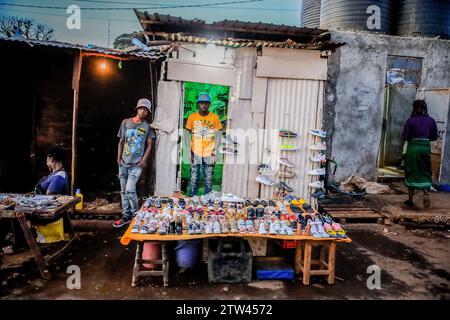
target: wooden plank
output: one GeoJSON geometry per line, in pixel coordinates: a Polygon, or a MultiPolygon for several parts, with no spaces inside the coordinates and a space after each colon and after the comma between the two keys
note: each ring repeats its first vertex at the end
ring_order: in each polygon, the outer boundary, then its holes
{"type": "Polygon", "coordinates": [[[335,261],[336,243],[332,241],[331,240],[329,248],[328,261],[328,272],[329,270],[328,282],[329,284],[333,284],[334,283],[335,269],[335,261]]]}
{"type": "Polygon", "coordinates": [[[331,273],[327,270],[311,270],[310,273],[310,275],[320,275],[325,276],[323,275],[328,275],[331,273]]]}
{"type": "Polygon", "coordinates": [[[312,250],[311,242],[309,241],[305,241],[304,257],[304,261],[303,268],[304,266],[303,275],[303,284],[305,285],[309,285],[310,281],[311,261],[311,248],[312,250]]]}
{"type": "Polygon", "coordinates": [[[255,70],[256,56],[256,48],[250,47],[246,48],[240,48],[235,51],[234,65],[236,69],[236,85],[232,89],[232,95],[240,99],[252,99],[253,75],[255,70]]]}
{"type": "Polygon", "coordinates": [[[268,79],[266,78],[260,77],[256,77],[256,72],[255,70],[255,75],[253,81],[253,86],[252,91],[253,93],[251,105],[251,112],[258,113],[263,113],[265,112],[266,104],[266,99],[268,79]]]}
{"type": "Polygon", "coordinates": [[[257,71],[256,73],[257,77],[275,78],[294,79],[321,80],[327,80],[327,59],[320,58],[320,52],[311,50],[289,50],[281,49],[279,52],[290,51],[289,53],[293,53],[296,55],[282,57],[278,56],[270,56],[264,55],[264,49],[263,52],[263,56],[258,57],[257,62],[257,71]]]}
{"type": "Polygon", "coordinates": [[[248,192],[248,197],[253,198],[259,197],[260,186],[255,180],[258,173],[258,165],[262,159],[261,158],[264,144],[263,127],[264,129],[265,113],[252,113],[252,123],[251,127],[255,136],[250,139],[250,163],[248,167],[248,184],[247,188],[248,192]]]}
{"type": "Polygon", "coordinates": [[[181,81],[185,81],[205,83],[215,84],[233,87],[235,84],[235,70],[232,68],[220,66],[206,65],[196,64],[189,62],[178,61],[170,58],[167,65],[167,79],[181,81]]]}
{"type": "Polygon", "coordinates": [[[72,247],[74,243],[78,238],[77,237],[73,237],[65,246],[56,252],[51,256],[49,258],[45,259],[47,264],[51,264],[52,263],[58,259],[72,247]]]}
{"type": "Polygon", "coordinates": [[[362,213],[358,213],[356,214],[333,214],[332,217],[335,218],[349,218],[347,219],[356,218],[377,218],[381,217],[377,214],[362,213]]]}

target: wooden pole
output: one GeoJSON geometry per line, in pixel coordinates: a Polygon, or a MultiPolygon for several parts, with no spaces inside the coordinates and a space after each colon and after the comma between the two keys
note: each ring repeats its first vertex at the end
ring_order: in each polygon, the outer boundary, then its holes
{"type": "Polygon", "coordinates": [[[76,173],[77,151],[77,127],[78,113],[79,91],[79,85],[81,69],[82,61],[82,54],[80,53],[79,55],[75,56],[74,61],[73,76],[72,80],[73,98],[73,109],[72,132],[72,143],[71,148],[72,152],[71,169],[71,194],[74,195],[76,188],[76,173]]]}

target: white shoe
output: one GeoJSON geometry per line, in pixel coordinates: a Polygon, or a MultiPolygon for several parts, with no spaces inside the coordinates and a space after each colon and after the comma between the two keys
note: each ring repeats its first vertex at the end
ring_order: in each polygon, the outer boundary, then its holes
{"type": "Polygon", "coordinates": [[[233,138],[228,135],[224,136],[226,137],[223,137],[223,143],[231,146],[235,146],[239,145],[239,143],[233,139],[233,138]]]}
{"type": "Polygon", "coordinates": [[[316,162],[325,162],[326,160],[326,155],[322,153],[319,154],[315,156],[311,156],[309,157],[311,161],[316,162]]]}
{"type": "Polygon", "coordinates": [[[311,170],[308,174],[311,175],[318,176],[325,175],[326,173],[325,168],[319,168],[311,170]]]}
{"type": "Polygon", "coordinates": [[[225,154],[232,155],[236,155],[238,153],[238,149],[237,151],[236,149],[232,147],[224,146],[221,150],[220,148],[220,153],[225,154]]]}
{"type": "Polygon", "coordinates": [[[268,164],[265,164],[263,163],[258,166],[258,172],[262,175],[273,175],[275,174],[275,170],[268,164]]]}
{"type": "Polygon", "coordinates": [[[244,199],[239,197],[238,197],[232,193],[224,194],[226,193],[224,193],[221,198],[221,201],[224,202],[244,202],[244,199]]]}
{"type": "Polygon", "coordinates": [[[290,168],[294,168],[295,166],[289,159],[285,158],[280,158],[279,161],[279,163],[285,166],[290,168]]]}
{"type": "Polygon", "coordinates": [[[314,130],[309,130],[309,133],[313,135],[318,136],[322,138],[326,138],[327,133],[326,132],[326,131],[319,129],[312,129],[314,130]]]}
{"type": "Polygon", "coordinates": [[[309,185],[311,188],[322,189],[324,188],[324,182],[322,181],[316,181],[309,183],[309,185]]]}
{"type": "Polygon", "coordinates": [[[321,142],[311,146],[310,149],[313,150],[319,150],[321,151],[326,150],[326,142],[321,142]]]}
{"type": "Polygon", "coordinates": [[[276,182],[271,179],[267,176],[263,175],[258,175],[256,178],[256,182],[262,184],[270,186],[272,186],[276,185],[276,182]]]}

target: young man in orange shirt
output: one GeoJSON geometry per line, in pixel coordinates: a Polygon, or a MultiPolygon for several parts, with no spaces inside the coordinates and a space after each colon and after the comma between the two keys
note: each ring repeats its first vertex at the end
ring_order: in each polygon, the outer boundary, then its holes
{"type": "Polygon", "coordinates": [[[211,101],[211,97],[206,93],[200,93],[197,100],[198,111],[190,115],[187,120],[185,138],[185,142],[187,154],[190,155],[191,170],[190,191],[190,196],[197,195],[201,168],[203,168],[205,179],[205,194],[212,190],[213,174],[216,154],[221,141],[221,135],[222,125],[218,115],[209,111],[211,101]]]}

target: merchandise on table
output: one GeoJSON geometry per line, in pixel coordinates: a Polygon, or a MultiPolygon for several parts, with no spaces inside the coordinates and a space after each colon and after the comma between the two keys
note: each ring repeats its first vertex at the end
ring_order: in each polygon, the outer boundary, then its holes
{"type": "Polygon", "coordinates": [[[54,209],[67,202],[73,199],[72,197],[68,196],[41,195],[29,194],[31,195],[15,194],[0,194],[0,210],[11,209],[26,211],[39,210],[49,210],[54,209]]]}
{"type": "Polygon", "coordinates": [[[200,197],[185,198],[169,197],[162,198],[156,197],[147,198],[143,207],[136,215],[131,228],[131,233],[169,235],[230,234],[250,234],[291,236],[298,235],[305,235],[317,238],[343,238],[347,237],[340,224],[334,222],[331,216],[327,214],[320,214],[302,199],[294,195],[288,195],[282,200],[277,201],[262,199],[243,199],[231,194],[221,195],[217,193],[200,197]],[[227,199],[231,201],[222,201],[227,199]]]}

